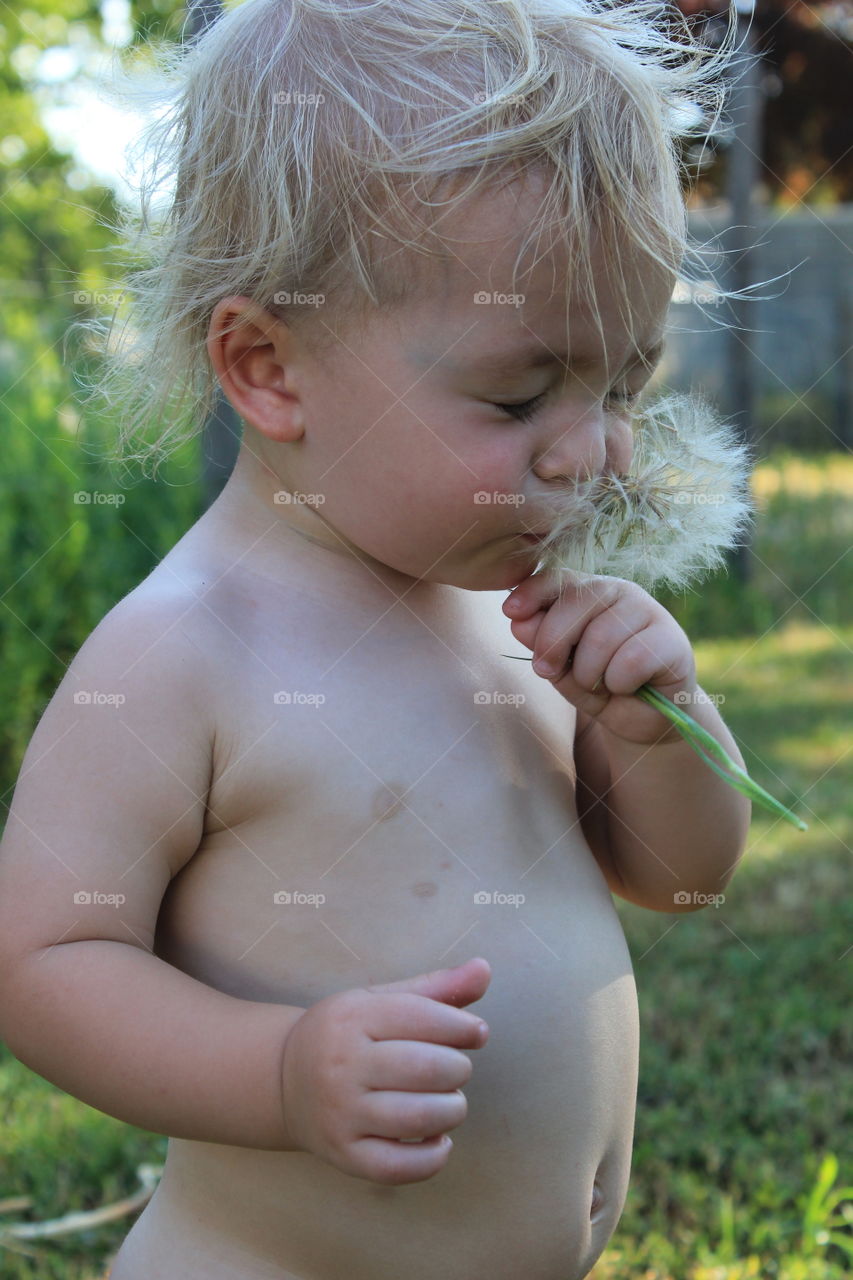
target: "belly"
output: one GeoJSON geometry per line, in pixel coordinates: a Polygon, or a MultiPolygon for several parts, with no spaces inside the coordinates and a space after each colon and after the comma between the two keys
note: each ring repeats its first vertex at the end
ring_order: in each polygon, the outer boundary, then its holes
{"type": "MultiPolygon", "coordinates": [[[[454,1148],[446,1168],[425,1183],[390,1188],[349,1177],[307,1153],[272,1153],[172,1140],[161,1187],[136,1229],[175,1261],[183,1248],[197,1263],[178,1274],[210,1280],[219,1275],[298,1277],[308,1280],[444,1280],[577,1280],[587,1274],[616,1225],[626,1194],[633,1128],[638,1050],[636,992],[624,935],[602,876],[576,826],[535,856],[479,839],[466,860],[476,879],[434,839],[404,850],[388,833],[344,858],[325,882],[325,903],[310,900],[324,892],[320,859],[275,891],[257,858],[224,846],[189,869],[163,914],[157,949],[163,957],[230,994],[306,1006],[335,991],[407,977],[483,955],[493,968],[490,988],[474,1008],[489,1022],[490,1039],[473,1057],[466,1121],[453,1132],[454,1148]],[[271,914],[251,908],[262,894],[290,893],[292,901],[269,905],[271,914]]],[[[158,1275],[155,1259],[147,1258],[148,1276],[158,1275]]]]}

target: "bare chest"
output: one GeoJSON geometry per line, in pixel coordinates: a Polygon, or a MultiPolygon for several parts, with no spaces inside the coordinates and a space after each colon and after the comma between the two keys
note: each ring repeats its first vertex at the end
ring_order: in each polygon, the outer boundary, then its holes
{"type": "Polygon", "coordinates": [[[373,627],[354,626],[306,603],[298,631],[268,611],[236,617],[244,656],[223,675],[206,829],[198,851],[170,884],[161,909],[154,949],[166,960],[229,995],[306,1007],[338,991],[406,978],[484,955],[493,970],[489,989],[476,1006],[491,1028],[466,1090],[470,1113],[454,1135],[454,1156],[440,1176],[413,1187],[377,1187],[300,1153],[270,1153],[172,1141],[158,1210],[138,1232],[151,1256],[138,1275],[171,1274],[177,1257],[193,1256],[198,1275],[306,1276],[388,1280],[404,1271],[415,1280],[434,1277],[436,1240],[441,1240],[442,1270],[452,1277],[526,1275],[544,1280],[585,1275],[617,1220],[627,1185],[638,1054],[636,996],[627,949],[607,886],[576,820],[573,754],[574,712],[528,665],[499,655],[525,651],[514,641],[494,597],[426,622],[389,618],[373,627]],[[605,1206],[590,1217],[595,1185],[605,1206]]]}
{"type": "Polygon", "coordinates": [[[539,925],[573,899],[607,895],[577,821],[574,796],[573,709],[523,663],[500,655],[526,652],[513,638],[494,597],[476,599],[466,614],[373,627],[329,626],[325,613],[307,614],[300,644],[277,643],[274,617],[245,623],[246,662],[227,675],[205,834],[199,849],[167,890],[158,926],[157,952],[194,975],[236,995],[304,1005],[347,987],[460,962],[493,930],[539,925]]]}

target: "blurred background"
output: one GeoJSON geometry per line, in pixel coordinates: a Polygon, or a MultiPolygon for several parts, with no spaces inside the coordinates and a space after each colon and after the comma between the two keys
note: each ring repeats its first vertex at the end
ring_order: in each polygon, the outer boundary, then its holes
{"type": "MultiPolygon", "coordinates": [[[[655,385],[701,389],[736,421],[754,453],[755,529],[727,569],[693,591],[660,597],[694,641],[700,685],[716,695],[753,777],[809,822],[806,833],[755,810],[745,861],[721,908],[672,918],[618,903],[639,986],[643,1038],[633,1181],[624,1217],[594,1274],[595,1280],[840,1280],[852,1271],[850,1177],[838,1163],[850,1148],[849,891],[853,614],[853,0],[737,0],[742,55],[720,130],[707,146],[684,152],[695,176],[688,197],[693,236],[719,244],[716,283],[736,290],[767,281],[748,302],[721,302],[712,279],[672,297],[668,348],[655,385]]],[[[111,57],[153,34],[179,42],[218,16],[216,0],[188,8],[168,0],[22,0],[0,7],[0,403],[3,431],[0,503],[2,721],[0,725],[0,824],[5,818],[25,747],[68,662],[103,615],[147,574],[218,493],[235,451],[235,424],[225,408],[151,480],[136,473],[118,479],[99,456],[111,428],[88,418],[62,347],[70,323],[111,309],[119,291],[104,256],[112,241],[101,223],[132,197],[123,150],[141,122],[114,109],[98,92],[111,57]]],[[[0,1280],[100,1278],[149,1193],[167,1143],[80,1104],[24,1068],[0,1044],[0,1280]]],[[[728,4],[682,0],[677,8],[712,41],[726,28],[728,4]]]]}

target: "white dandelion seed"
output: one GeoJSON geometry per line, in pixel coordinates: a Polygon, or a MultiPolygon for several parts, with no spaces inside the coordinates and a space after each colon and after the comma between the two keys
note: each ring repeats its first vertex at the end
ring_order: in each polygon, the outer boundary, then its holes
{"type": "MultiPolygon", "coordinates": [[[[738,440],[735,427],[721,418],[707,401],[697,394],[667,393],[634,416],[634,450],[628,474],[609,473],[569,485],[555,496],[554,524],[540,545],[538,571],[561,578],[588,575],[614,575],[648,588],[661,583],[675,591],[725,565],[724,552],[735,546],[753,518],[754,507],[749,486],[750,461],[747,446],[738,440]]],[[[647,682],[634,692],[677,726],[683,737],[713,771],[736,790],[804,831],[807,825],[747,775],[707,730],[647,682]]]]}
{"type": "Polygon", "coordinates": [[[735,427],[720,417],[710,404],[697,394],[670,393],[636,414],[634,421],[634,453],[629,473],[620,476],[612,472],[567,486],[554,494],[554,524],[539,547],[541,571],[616,575],[648,588],[658,584],[677,590],[725,565],[724,552],[734,546],[751,521],[754,508],[749,489],[750,458],[747,446],[738,441],[735,427]]]}

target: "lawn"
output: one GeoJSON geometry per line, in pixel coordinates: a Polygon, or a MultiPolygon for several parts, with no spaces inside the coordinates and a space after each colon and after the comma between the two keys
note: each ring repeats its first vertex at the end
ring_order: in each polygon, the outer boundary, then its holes
{"type": "MultiPolygon", "coordinates": [[[[641,1009],[642,1044],[634,1168],[625,1214],[593,1277],[600,1280],[839,1280],[851,1271],[853,1206],[838,1195],[851,1176],[835,1167],[849,1147],[850,941],[849,855],[853,823],[851,736],[853,621],[853,459],[834,455],[806,459],[784,452],[763,462],[752,479],[760,510],[748,588],[729,575],[667,604],[694,641],[700,685],[723,698],[720,709],[741,747],[750,774],[810,824],[804,833],[756,808],[747,852],[721,906],[686,916],[666,916],[618,903],[634,962],[641,1009]]],[[[7,642],[4,788],[11,785],[34,722],[68,660],[106,608],[146,572],[193,518],[195,499],[184,476],[166,499],[147,482],[130,493],[122,509],[73,505],[71,491],[84,485],[71,468],[69,442],[59,429],[51,441],[58,463],[31,446],[40,466],[29,468],[27,440],[1,483],[0,544],[21,577],[8,591],[0,627],[7,642]]],[[[7,1208],[1,1221],[44,1220],[118,1201],[136,1191],[138,1165],[163,1162],[167,1142],[120,1123],[74,1100],[27,1070],[0,1045],[0,1199],[27,1196],[29,1206],[7,1208]]],[[[0,1280],[95,1280],[129,1228],[132,1217],[88,1231],[0,1250],[0,1280]]],[[[86,475],[90,488],[117,488],[86,475]]]]}

